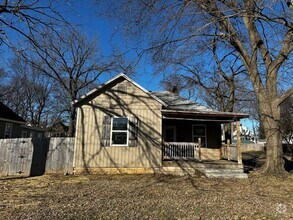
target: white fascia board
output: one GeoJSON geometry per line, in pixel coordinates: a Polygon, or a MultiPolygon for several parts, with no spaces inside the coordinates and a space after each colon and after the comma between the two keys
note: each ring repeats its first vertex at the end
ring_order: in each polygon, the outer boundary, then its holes
{"type": "Polygon", "coordinates": [[[79,100],[75,100],[72,104],[78,103],[79,102],[86,98],[88,96],[101,89],[119,78],[122,77],[130,82],[147,94],[160,103],[164,106],[167,106],[167,104],[157,97],[153,95],[147,90],[138,84],[130,78],[123,73],[120,73],[106,82],[102,84],[96,88],[90,91],[84,95],[79,98],[79,100]]]}

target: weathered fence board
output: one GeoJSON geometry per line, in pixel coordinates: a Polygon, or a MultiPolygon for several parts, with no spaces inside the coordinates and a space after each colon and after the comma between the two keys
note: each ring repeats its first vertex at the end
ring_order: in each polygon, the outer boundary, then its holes
{"type": "Polygon", "coordinates": [[[74,144],[74,138],[51,138],[50,140],[48,153],[47,156],[46,169],[46,173],[63,173],[72,174],[73,172],[73,164],[74,144]]]}
{"type": "Polygon", "coordinates": [[[45,173],[65,173],[72,174],[73,172],[74,139],[75,138],[59,138],[43,139],[33,138],[35,139],[27,138],[19,138],[15,139],[0,139],[0,176],[12,176],[10,175],[33,176],[42,175],[45,173]]]}
{"type": "Polygon", "coordinates": [[[0,175],[14,175],[28,176],[30,175],[30,171],[32,160],[33,148],[33,144],[31,138],[20,138],[16,139],[1,139],[0,142],[0,175]]]}

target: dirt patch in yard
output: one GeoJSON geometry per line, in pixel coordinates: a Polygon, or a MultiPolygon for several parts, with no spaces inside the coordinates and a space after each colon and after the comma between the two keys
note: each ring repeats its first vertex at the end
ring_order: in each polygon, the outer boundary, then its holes
{"type": "Polygon", "coordinates": [[[191,177],[193,178],[153,175],[89,175],[85,176],[45,176],[19,179],[15,178],[0,179],[0,213],[1,219],[144,219],[263,219],[293,219],[293,175],[282,179],[274,177],[259,176],[255,175],[243,180],[211,179],[200,177],[191,177]]]}

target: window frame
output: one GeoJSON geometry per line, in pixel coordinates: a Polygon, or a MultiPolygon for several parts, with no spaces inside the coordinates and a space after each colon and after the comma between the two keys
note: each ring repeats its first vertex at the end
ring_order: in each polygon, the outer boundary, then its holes
{"type": "Polygon", "coordinates": [[[111,117],[111,123],[110,138],[110,146],[128,146],[129,144],[129,117],[124,116],[120,117],[118,117],[114,116],[116,117],[111,117]],[[113,130],[113,123],[114,119],[118,119],[116,118],[123,118],[127,119],[127,126],[126,130],[113,130]],[[113,135],[113,131],[114,133],[117,132],[125,132],[126,134],[126,144],[114,144],[112,139],[113,135]]]}
{"type": "Polygon", "coordinates": [[[195,141],[195,138],[202,138],[204,137],[205,139],[204,145],[203,147],[203,142],[200,143],[202,144],[201,147],[207,148],[207,138],[206,125],[204,124],[193,124],[192,127],[192,140],[193,142],[198,144],[199,143],[195,141]],[[195,127],[204,127],[204,131],[205,133],[203,137],[203,135],[194,135],[194,131],[195,127]]]}
{"type": "Polygon", "coordinates": [[[10,138],[11,138],[12,134],[13,124],[11,123],[5,123],[5,124],[4,138],[10,138]],[[8,137],[5,135],[7,135],[8,127],[9,126],[11,126],[9,132],[8,137]]]}

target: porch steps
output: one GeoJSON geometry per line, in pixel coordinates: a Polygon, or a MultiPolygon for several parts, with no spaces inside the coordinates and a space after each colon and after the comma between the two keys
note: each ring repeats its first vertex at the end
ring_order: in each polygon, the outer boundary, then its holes
{"type": "Polygon", "coordinates": [[[248,178],[247,174],[243,172],[243,167],[242,169],[240,168],[226,169],[228,168],[206,168],[205,171],[205,175],[209,178],[248,178]]]}
{"type": "Polygon", "coordinates": [[[235,163],[236,162],[218,160],[220,161],[205,161],[201,162],[195,161],[167,161],[163,163],[163,167],[157,170],[157,173],[164,174],[184,176],[185,175],[192,176],[196,175],[203,174],[209,178],[248,178],[247,174],[243,170],[243,165],[235,163]]]}
{"type": "Polygon", "coordinates": [[[197,175],[201,173],[203,173],[204,170],[200,171],[200,169],[189,168],[185,167],[163,167],[156,170],[157,175],[158,174],[172,175],[183,176],[192,176],[197,175]]]}

